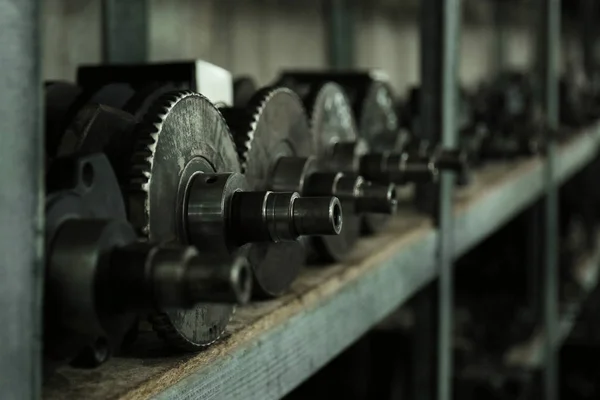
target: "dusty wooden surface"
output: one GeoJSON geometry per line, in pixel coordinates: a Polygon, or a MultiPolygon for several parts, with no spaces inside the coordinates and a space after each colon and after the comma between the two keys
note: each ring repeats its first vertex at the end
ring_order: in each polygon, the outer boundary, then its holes
{"type": "MultiPolygon", "coordinates": [[[[48,399],[111,399],[115,398],[140,399],[151,397],[184,378],[247,347],[267,332],[283,325],[288,320],[308,308],[321,304],[331,298],[343,287],[376,269],[388,258],[421,239],[433,229],[427,218],[415,214],[410,203],[411,189],[404,189],[400,195],[405,203],[386,231],[374,237],[362,239],[345,263],[323,267],[309,267],[305,269],[288,294],[280,298],[253,304],[238,310],[223,338],[217,343],[201,353],[177,355],[170,354],[152,332],[142,332],[136,345],[129,353],[112,359],[104,365],[94,370],[80,370],[68,367],[63,367],[54,372],[46,381],[44,388],[44,397],[48,399]]],[[[515,180],[543,164],[538,158],[508,163],[496,163],[487,165],[477,172],[471,185],[457,191],[455,212],[459,215],[466,212],[471,207],[485,200],[488,195],[506,183],[515,180]]]]}
{"type": "Polygon", "coordinates": [[[147,398],[194,372],[249,344],[265,332],[283,324],[290,318],[306,308],[334,295],[340,288],[380,265],[382,261],[430,232],[432,227],[425,217],[415,215],[406,209],[402,209],[386,231],[375,237],[362,239],[347,261],[342,264],[323,267],[307,267],[293,286],[289,294],[277,299],[262,302],[238,309],[226,333],[219,343],[198,354],[171,355],[152,332],[143,332],[130,353],[112,359],[104,365],[94,370],[85,370],[62,367],[45,380],[43,396],[48,399],[78,399],[147,398]]]}
{"type": "Polygon", "coordinates": [[[463,188],[457,187],[456,194],[455,213],[459,214],[467,211],[474,203],[484,200],[489,193],[503,186],[506,182],[517,179],[525,174],[542,165],[542,158],[537,158],[523,159],[511,162],[500,162],[488,163],[478,170],[474,177],[472,184],[463,188]]]}

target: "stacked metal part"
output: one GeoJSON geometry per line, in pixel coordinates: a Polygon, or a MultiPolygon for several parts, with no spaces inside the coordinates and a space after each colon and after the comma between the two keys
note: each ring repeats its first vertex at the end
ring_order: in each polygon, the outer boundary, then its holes
{"type": "MultiPolygon", "coordinates": [[[[294,192],[253,190],[250,181],[240,173],[240,165],[234,142],[225,121],[216,107],[202,95],[188,91],[169,91],[159,84],[136,91],[124,84],[109,84],[100,88],[64,90],[64,101],[52,101],[49,114],[47,150],[50,167],[48,174],[48,298],[46,302],[48,315],[64,314],[64,318],[47,318],[59,322],[55,337],[67,343],[68,351],[49,340],[46,345],[47,351],[71,360],[85,348],[60,333],[66,329],[73,337],[84,336],[87,345],[106,344],[115,352],[136,316],[147,316],[158,334],[175,347],[186,350],[197,350],[215,341],[223,332],[233,313],[234,305],[248,301],[253,274],[260,290],[264,286],[256,256],[264,258],[271,248],[288,242],[295,246],[298,238],[307,235],[339,235],[343,222],[341,204],[335,196],[304,197],[294,192]],[[80,161],[70,175],[61,168],[64,155],[80,161]],[[103,152],[105,162],[97,167],[86,158],[103,152]],[[86,224],[89,218],[109,221],[95,229],[96,223],[86,224]],[[98,184],[93,184],[102,171],[109,176],[98,184]],[[63,224],[71,225],[74,218],[83,220],[68,230],[63,224]],[[119,339],[112,339],[114,325],[118,325],[119,339]],[[113,229],[113,219],[120,224],[113,229]]],[[[289,286],[298,272],[293,263],[279,263],[278,276],[266,278],[279,282],[282,291],[289,286]]],[[[67,88],[67,83],[48,84],[49,100],[56,99],[57,85],[67,88]]]]}
{"type": "Polygon", "coordinates": [[[46,349],[49,360],[94,366],[119,349],[140,318],[147,318],[158,335],[180,350],[197,351],[221,337],[237,305],[249,302],[252,286],[256,297],[281,296],[290,286],[307,260],[318,263],[338,261],[347,256],[360,235],[363,224],[370,233],[380,230],[397,208],[396,183],[435,179],[436,171],[428,160],[414,160],[404,153],[390,153],[384,143],[398,133],[390,87],[368,74],[356,80],[356,90],[347,95],[355,84],[337,85],[328,73],[306,83],[298,78],[293,89],[279,85],[258,89],[248,77],[234,86],[227,72],[204,62],[158,65],[81,68],[78,85],[55,81],[46,85],[46,150],[48,170],[47,232],[46,349]],[[360,113],[358,129],[353,118],[357,109],[360,113]],[[378,152],[366,151],[377,144],[378,152]]]}

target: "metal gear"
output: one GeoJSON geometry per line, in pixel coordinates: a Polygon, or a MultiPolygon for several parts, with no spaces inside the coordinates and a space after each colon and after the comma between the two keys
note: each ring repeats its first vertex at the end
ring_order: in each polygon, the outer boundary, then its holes
{"type": "MultiPolygon", "coordinates": [[[[181,204],[192,175],[199,172],[209,173],[220,172],[238,172],[240,168],[234,144],[226,124],[218,110],[202,95],[187,91],[164,94],[152,105],[135,131],[136,140],[130,173],[130,183],[128,189],[130,219],[135,227],[151,241],[176,241],[185,236],[184,210],[176,205],[181,204]]],[[[170,343],[180,348],[194,350],[210,344],[220,337],[235,310],[232,305],[200,305],[191,310],[168,310],[149,317],[157,333],[170,343]]]]}
{"type": "MultiPolygon", "coordinates": [[[[308,87],[318,83],[334,82],[343,88],[346,100],[350,102],[357,124],[356,131],[358,140],[353,152],[361,156],[369,152],[388,152],[395,149],[401,150],[402,140],[399,134],[399,121],[395,111],[395,104],[393,92],[389,84],[375,73],[331,73],[297,72],[291,71],[283,74],[280,80],[281,83],[290,86],[302,93],[306,93],[310,91],[308,87]]],[[[363,230],[368,234],[377,232],[383,229],[389,220],[389,216],[378,214],[365,214],[363,218],[363,230]]],[[[360,167],[355,166],[355,171],[360,167]]]]}
{"type": "MultiPolygon", "coordinates": [[[[272,170],[279,158],[292,156],[309,157],[313,151],[313,145],[310,139],[310,132],[302,103],[296,94],[285,88],[263,88],[255,94],[244,109],[227,109],[222,111],[233,133],[240,158],[242,170],[253,190],[269,190],[272,170]]],[[[253,246],[248,256],[254,268],[256,285],[263,296],[277,296],[289,287],[305,262],[306,250],[302,241],[253,246]]]]}
{"type": "MultiPolygon", "coordinates": [[[[314,153],[319,161],[319,167],[326,171],[336,168],[329,163],[331,148],[338,142],[357,142],[357,131],[353,116],[352,109],[342,88],[338,84],[331,82],[313,84],[303,97],[308,116],[313,139],[314,153]]],[[[328,255],[331,261],[338,261],[348,254],[353,244],[359,238],[362,218],[370,218],[366,215],[345,212],[344,228],[341,234],[336,237],[315,238],[310,241],[320,254],[328,255]]],[[[342,200],[344,209],[348,211],[350,203],[342,200]]]]}
{"type": "Polygon", "coordinates": [[[211,258],[201,257],[194,248],[177,244],[155,244],[139,241],[134,229],[126,220],[125,206],[118,183],[107,158],[102,153],[86,156],[73,156],[55,159],[47,175],[47,186],[50,191],[46,201],[46,242],[47,266],[45,346],[47,354],[54,359],[70,359],[82,349],[88,348],[72,361],[82,366],[94,366],[104,361],[110,349],[118,349],[140,313],[153,312],[157,309],[189,309],[200,303],[219,303],[234,304],[247,302],[250,295],[251,274],[249,264],[242,256],[235,262],[217,266],[211,258]]]}

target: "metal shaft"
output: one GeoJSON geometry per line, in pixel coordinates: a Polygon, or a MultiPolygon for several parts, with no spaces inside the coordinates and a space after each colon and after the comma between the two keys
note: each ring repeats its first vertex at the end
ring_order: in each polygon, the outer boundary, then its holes
{"type": "Polygon", "coordinates": [[[397,206],[396,186],[393,184],[378,184],[366,181],[363,177],[355,174],[350,174],[330,172],[316,172],[305,179],[303,194],[311,196],[319,196],[332,195],[337,197],[345,204],[351,202],[355,213],[374,213],[391,214],[395,213],[397,206]]]}
{"type": "Polygon", "coordinates": [[[429,158],[421,157],[403,152],[372,152],[360,151],[358,142],[340,142],[331,147],[331,167],[344,172],[355,172],[370,181],[385,184],[393,183],[402,184],[413,182],[419,183],[437,181],[438,170],[429,158]]]}
{"type": "Polygon", "coordinates": [[[392,182],[398,184],[404,184],[412,182],[421,183],[433,182],[437,181],[438,175],[438,171],[433,163],[430,159],[426,159],[405,153],[370,153],[361,157],[360,162],[360,174],[369,180],[383,183],[392,182]]]}
{"type": "Polygon", "coordinates": [[[123,307],[138,310],[142,309],[190,308],[199,303],[244,304],[248,302],[251,292],[251,273],[249,261],[243,257],[237,257],[229,260],[201,257],[194,248],[177,246],[154,246],[143,243],[137,243],[132,245],[114,250],[111,257],[111,279],[122,289],[116,292],[121,294],[123,307]]]}
{"type": "Polygon", "coordinates": [[[239,174],[197,174],[191,181],[185,202],[184,223],[189,241],[197,247],[222,254],[228,253],[232,248],[248,243],[293,241],[302,235],[339,235],[339,228],[331,214],[331,204],[337,202],[339,208],[339,202],[335,197],[329,196],[300,201],[297,192],[243,191],[246,187],[245,178],[239,174]],[[304,210],[305,204],[310,204],[315,210],[304,210]]]}
{"type": "Polygon", "coordinates": [[[357,212],[364,212],[386,214],[396,214],[398,204],[396,188],[395,184],[379,184],[363,180],[362,179],[358,186],[358,192],[356,198],[356,206],[357,212]]]}
{"type": "Polygon", "coordinates": [[[434,158],[435,167],[440,170],[446,170],[455,172],[459,173],[463,173],[467,171],[468,167],[468,156],[466,152],[460,149],[455,149],[451,150],[445,149],[441,149],[436,152],[434,158]]]}
{"type": "Polygon", "coordinates": [[[311,234],[324,235],[338,235],[341,231],[343,222],[342,209],[339,199],[335,197],[297,197],[292,205],[293,224],[298,235],[307,235],[311,234]]]}
{"type": "MultiPolygon", "coordinates": [[[[338,198],[344,203],[344,207],[351,205],[346,210],[352,209],[356,213],[370,212],[390,214],[396,211],[396,197],[395,186],[388,183],[379,185],[365,182],[364,178],[352,172],[347,173],[337,172],[321,172],[317,160],[311,157],[307,158],[301,157],[283,157],[278,162],[273,172],[272,185],[275,190],[297,191],[304,196],[334,196],[338,198]]],[[[345,159],[352,163],[351,156],[345,159]]],[[[338,168],[341,163],[337,163],[338,168]]],[[[353,153],[352,149],[348,148],[353,153]]]]}

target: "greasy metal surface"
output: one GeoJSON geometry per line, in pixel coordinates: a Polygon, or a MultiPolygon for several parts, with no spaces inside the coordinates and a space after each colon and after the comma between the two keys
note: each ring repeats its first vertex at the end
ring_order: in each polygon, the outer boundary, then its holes
{"type": "Polygon", "coordinates": [[[1,195],[0,220],[2,224],[2,234],[0,240],[0,300],[3,327],[0,332],[0,398],[21,399],[39,398],[41,374],[40,362],[41,340],[42,253],[43,239],[43,148],[41,104],[40,55],[38,30],[40,1],[36,0],[1,1],[0,4],[0,85],[3,89],[0,95],[0,127],[3,143],[0,149],[0,177],[1,195]]]}
{"type": "MultiPolygon", "coordinates": [[[[304,104],[306,108],[312,132],[311,136],[314,144],[314,155],[319,161],[320,167],[327,170],[327,160],[330,155],[331,147],[337,142],[351,142],[357,140],[357,134],[351,106],[342,89],[338,84],[331,82],[313,85],[309,94],[304,97],[304,104]]],[[[336,236],[313,238],[309,239],[320,254],[328,261],[342,260],[359,236],[360,230],[361,217],[351,212],[344,212],[344,225],[340,235],[336,236]]],[[[349,202],[341,199],[344,210],[351,211],[353,207],[349,202]]]]}
{"type": "MultiPolygon", "coordinates": [[[[202,95],[191,92],[182,91],[164,95],[155,101],[136,130],[137,139],[130,174],[130,184],[128,190],[130,220],[148,240],[157,242],[174,241],[185,242],[183,229],[183,199],[190,177],[196,172],[239,172],[239,163],[233,142],[225,122],[216,108],[202,95]]],[[[154,325],[168,340],[175,341],[177,346],[193,349],[210,343],[220,336],[231,316],[233,309],[230,305],[201,305],[192,310],[184,311],[167,311],[154,320],[154,325]]]]}
{"type": "MultiPolygon", "coordinates": [[[[110,337],[109,343],[119,344],[121,335],[133,324],[131,318],[113,318],[114,314],[99,317],[96,293],[97,277],[103,256],[110,248],[134,242],[137,238],[133,229],[126,221],[125,206],[117,180],[106,157],[100,154],[72,158],[59,158],[53,161],[46,176],[48,194],[45,205],[46,266],[44,298],[44,353],[51,359],[64,362],[73,360],[83,349],[94,344],[98,337],[110,337]]],[[[91,360],[92,364],[104,360],[91,360]]]]}
{"type": "MultiPolygon", "coordinates": [[[[395,101],[391,87],[386,82],[380,81],[374,81],[369,87],[365,97],[362,101],[360,106],[361,110],[357,116],[358,120],[358,129],[359,137],[366,142],[369,150],[378,151],[389,151],[398,147],[398,138],[399,122],[396,114],[394,108],[395,101]]],[[[383,228],[388,220],[387,216],[375,214],[369,214],[364,216],[364,221],[365,229],[368,233],[377,232],[383,228]]]]}
{"type": "MultiPolygon", "coordinates": [[[[246,115],[247,119],[241,120],[239,115],[231,115],[232,119],[227,118],[236,140],[241,159],[243,171],[252,190],[269,190],[272,170],[279,158],[287,156],[309,157],[312,153],[313,147],[311,140],[306,140],[310,133],[303,106],[298,96],[288,89],[282,88],[265,88],[258,91],[253,97],[242,115],[246,115]]],[[[254,268],[257,288],[264,295],[279,295],[289,286],[298,273],[305,260],[304,244],[298,242],[251,246],[249,257],[254,268]]]]}

